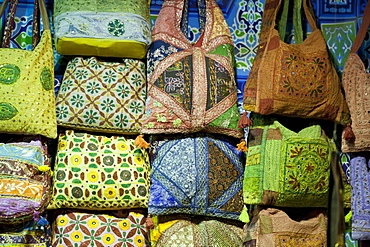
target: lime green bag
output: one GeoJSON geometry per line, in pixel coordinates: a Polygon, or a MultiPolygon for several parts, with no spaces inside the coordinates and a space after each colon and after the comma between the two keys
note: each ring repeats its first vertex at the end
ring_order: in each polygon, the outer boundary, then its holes
{"type": "Polygon", "coordinates": [[[248,204],[267,205],[272,205],[284,207],[327,207],[329,191],[330,161],[332,152],[335,148],[334,143],[327,137],[319,125],[313,125],[302,129],[298,132],[294,132],[275,120],[270,124],[263,124],[251,126],[248,138],[248,149],[244,174],[243,191],[244,203],[248,204]]]}
{"type": "MultiPolygon", "coordinates": [[[[0,48],[0,132],[6,133],[31,135],[38,134],[51,138],[57,138],[57,125],[56,121],[54,87],[54,63],[50,27],[44,1],[39,0],[40,12],[42,16],[44,29],[40,41],[32,51],[19,49],[8,48],[7,42],[3,42],[3,48],[0,48]]],[[[12,26],[14,23],[14,15],[17,1],[11,1],[10,8],[7,18],[7,22],[5,27],[4,40],[8,40],[10,38],[12,26]]],[[[7,7],[8,1],[4,1],[1,7],[0,14],[4,13],[5,8],[7,7]]]]}

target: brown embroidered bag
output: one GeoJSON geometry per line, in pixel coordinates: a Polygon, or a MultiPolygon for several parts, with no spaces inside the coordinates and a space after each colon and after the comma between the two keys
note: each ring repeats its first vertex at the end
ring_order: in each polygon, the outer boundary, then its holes
{"type": "Polygon", "coordinates": [[[148,53],[148,96],[146,104],[146,113],[147,117],[143,124],[142,132],[147,134],[170,133],[192,133],[200,131],[230,135],[238,138],[243,136],[243,129],[237,127],[240,117],[240,113],[237,106],[237,92],[233,64],[233,44],[230,32],[221,10],[214,0],[198,1],[201,29],[201,35],[194,45],[188,39],[186,33],[188,27],[185,19],[188,9],[188,1],[178,0],[172,1],[166,0],[163,4],[152,32],[152,38],[153,42],[148,53]]]}
{"type": "Polygon", "coordinates": [[[364,17],[361,25],[346,61],[343,72],[343,85],[346,96],[346,100],[351,114],[352,122],[352,129],[355,136],[355,140],[348,140],[346,131],[343,132],[342,145],[342,152],[346,153],[351,152],[370,151],[370,117],[369,113],[370,95],[370,74],[366,72],[365,67],[361,59],[356,52],[358,51],[363,41],[370,23],[370,3],[368,2],[364,12],[364,17]]]}
{"type": "Polygon", "coordinates": [[[345,125],[350,122],[349,110],[341,90],[341,84],[339,78],[333,65],[322,33],[316,25],[313,14],[312,7],[309,0],[302,0],[302,3],[305,15],[313,32],[300,44],[289,44],[282,41],[276,28],[277,16],[283,2],[282,0],[272,0],[265,3],[261,32],[259,48],[255,58],[254,63],[244,89],[243,102],[244,109],[265,115],[276,114],[293,117],[312,118],[335,121],[345,125]]]}

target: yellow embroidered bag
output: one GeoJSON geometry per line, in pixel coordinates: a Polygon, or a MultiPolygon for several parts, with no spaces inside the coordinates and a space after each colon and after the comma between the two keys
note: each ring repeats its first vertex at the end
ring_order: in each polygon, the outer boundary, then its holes
{"type": "MultiPolygon", "coordinates": [[[[39,134],[51,138],[57,138],[57,127],[55,109],[54,82],[54,63],[50,29],[45,4],[43,0],[39,0],[39,4],[43,22],[44,29],[40,41],[32,51],[27,50],[7,48],[10,42],[3,42],[6,46],[0,49],[0,132],[4,133],[21,134],[28,135],[39,134]]],[[[17,0],[11,0],[10,8],[4,33],[4,41],[10,39],[11,32],[11,28],[14,23],[14,16],[17,0]]],[[[9,0],[5,0],[2,5],[0,14],[4,13],[9,0]]]]}

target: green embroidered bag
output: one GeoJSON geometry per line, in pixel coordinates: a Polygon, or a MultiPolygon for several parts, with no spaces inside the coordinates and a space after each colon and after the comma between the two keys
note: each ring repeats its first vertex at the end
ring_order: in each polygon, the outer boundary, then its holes
{"type": "Polygon", "coordinates": [[[141,130],[144,114],[144,110],[146,95],[146,71],[144,62],[134,59],[123,59],[111,61],[112,60],[93,57],[75,57],[68,63],[60,89],[56,99],[56,105],[57,121],[58,125],[68,128],[108,133],[127,134],[139,134],[141,130]]]}
{"type": "Polygon", "coordinates": [[[248,139],[248,148],[243,186],[243,196],[245,204],[272,205],[286,207],[326,207],[328,202],[330,167],[330,162],[331,154],[335,147],[332,141],[326,137],[324,132],[319,125],[313,125],[302,129],[298,132],[294,132],[275,120],[272,124],[257,124],[259,121],[254,121],[255,125],[250,128],[248,139]]]}
{"type": "Polygon", "coordinates": [[[76,133],[72,130],[68,130],[64,133],[60,133],[53,180],[53,204],[48,208],[70,208],[104,210],[114,210],[132,208],[146,208],[148,201],[149,179],[149,165],[148,156],[146,150],[137,146],[136,140],[117,136],[108,137],[95,135],[84,133],[76,133]]]}

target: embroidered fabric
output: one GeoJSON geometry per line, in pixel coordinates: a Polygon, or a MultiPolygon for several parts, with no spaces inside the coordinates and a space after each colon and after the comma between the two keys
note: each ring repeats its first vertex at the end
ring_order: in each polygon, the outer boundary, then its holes
{"type": "Polygon", "coordinates": [[[296,132],[290,130],[277,121],[275,121],[271,124],[261,125],[255,125],[250,128],[248,144],[248,149],[244,174],[243,196],[245,204],[272,205],[286,207],[327,207],[329,187],[330,165],[330,160],[331,154],[335,147],[334,143],[325,136],[322,131],[320,125],[313,125],[296,132]]]}
{"type": "Polygon", "coordinates": [[[130,13],[121,13],[101,12],[76,11],[70,12],[62,13],[54,18],[55,24],[55,34],[56,40],[63,37],[76,38],[89,38],[93,37],[97,39],[106,39],[129,40],[145,43],[148,46],[151,42],[150,34],[151,28],[150,23],[143,17],[139,15],[130,13]]]}
{"type": "Polygon", "coordinates": [[[5,223],[14,225],[31,221],[35,212],[42,213],[49,202],[51,195],[50,190],[51,176],[49,171],[42,172],[38,169],[42,166],[48,165],[45,161],[45,155],[44,148],[40,141],[32,141],[28,143],[23,142],[15,143],[0,143],[0,150],[0,223],[2,227],[5,223]]]}
{"type": "Polygon", "coordinates": [[[362,153],[356,153],[351,159],[351,170],[350,177],[351,175],[352,198],[351,202],[352,218],[352,238],[355,240],[370,240],[370,220],[369,216],[370,212],[370,188],[369,184],[370,178],[369,168],[370,166],[369,155],[362,153]]]}
{"type": "Polygon", "coordinates": [[[228,139],[222,139],[206,133],[197,133],[184,136],[158,137],[154,137],[151,141],[151,161],[152,169],[150,177],[151,183],[148,207],[148,213],[154,215],[165,215],[177,213],[210,216],[233,219],[237,220],[243,207],[241,191],[244,167],[243,158],[243,153],[235,148],[228,139]]]}
{"type": "Polygon", "coordinates": [[[233,65],[233,42],[228,27],[220,9],[214,0],[207,0],[205,12],[206,20],[202,34],[196,44],[191,44],[182,30],[182,24],[183,12],[187,7],[184,2],[179,0],[173,1],[167,0],[163,4],[152,32],[152,38],[153,42],[148,52],[148,95],[146,105],[146,118],[144,122],[142,132],[150,134],[169,133],[192,133],[201,131],[228,135],[239,138],[243,136],[243,130],[237,127],[240,115],[237,105],[237,90],[233,65]]]}

